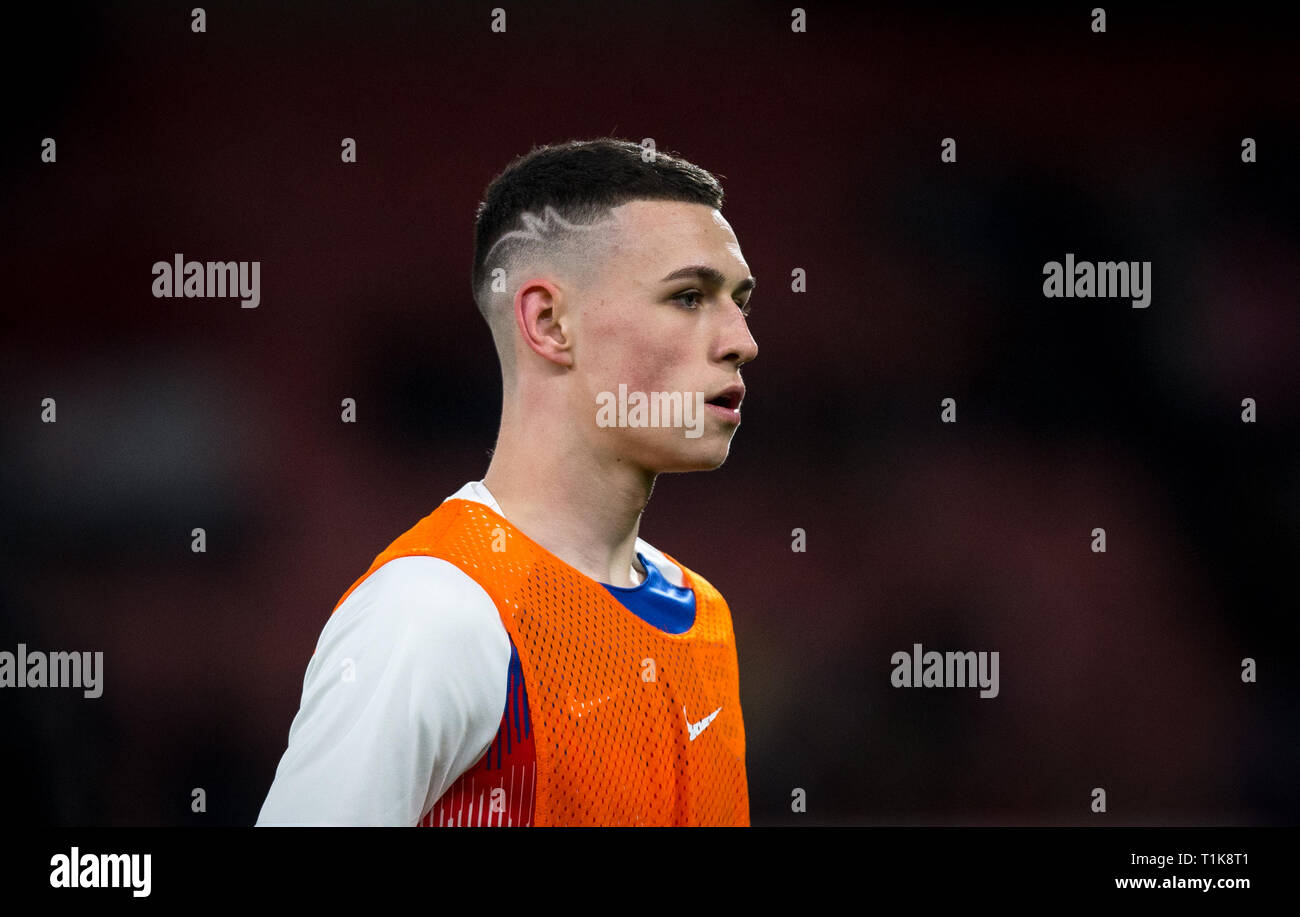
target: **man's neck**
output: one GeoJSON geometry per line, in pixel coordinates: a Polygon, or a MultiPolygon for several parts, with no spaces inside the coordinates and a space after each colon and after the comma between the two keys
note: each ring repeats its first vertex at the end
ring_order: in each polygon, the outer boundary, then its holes
{"type": "Polygon", "coordinates": [[[518,426],[504,422],[483,483],[513,526],[556,556],[596,581],[622,587],[636,586],[643,578],[634,571],[635,547],[641,514],[653,488],[654,477],[615,462],[603,467],[586,450],[573,448],[562,425],[553,430],[521,430],[518,426]]]}

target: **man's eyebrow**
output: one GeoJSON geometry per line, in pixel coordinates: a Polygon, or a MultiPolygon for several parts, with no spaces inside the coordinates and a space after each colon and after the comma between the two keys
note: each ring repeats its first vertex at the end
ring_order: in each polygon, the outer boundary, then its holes
{"type": "MultiPolygon", "coordinates": [[[[660,282],[664,283],[687,278],[694,278],[706,285],[719,288],[725,285],[726,278],[722,272],[712,267],[705,265],[691,265],[676,270],[662,278],[660,282]]],[[[751,276],[739,282],[733,292],[740,293],[752,291],[756,286],[757,280],[751,276]]]]}

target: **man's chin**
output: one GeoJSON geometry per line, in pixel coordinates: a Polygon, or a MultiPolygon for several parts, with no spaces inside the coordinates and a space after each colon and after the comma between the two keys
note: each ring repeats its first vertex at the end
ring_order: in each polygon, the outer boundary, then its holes
{"type": "Polygon", "coordinates": [[[658,464],[659,473],[678,473],[715,470],[724,464],[729,454],[729,441],[713,448],[703,448],[678,453],[671,456],[664,456],[658,464]]]}
{"type": "Polygon", "coordinates": [[[681,430],[655,432],[671,434],[667,436],[642,437],[635,441],[625,440],[615,454],[620,461],[653,474],[715,470],[723,465],[729,456],[733,430],[710,430],[706,428],[700,437],[685,436],[681,430]]]}

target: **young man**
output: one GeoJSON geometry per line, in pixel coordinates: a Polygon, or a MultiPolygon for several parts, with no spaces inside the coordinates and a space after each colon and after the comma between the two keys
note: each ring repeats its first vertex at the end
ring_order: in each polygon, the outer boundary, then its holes
{"type": "Polygon", "coordinates": [[[533,149],[491,182],[477,216],[472,292],[492,331],[503,379],[503,410],[497,443],[484,479],[468,483],[386,549],[337,603],[306,670],[301,704],[258,825],[749,825],[749,815],[736,651],[728,604],[704,578],[638,537],[640,519],[658,473],[714,469],[726,459],[744,391],[738,370],[758,354],[746,320],[754,280],[720,208],[724,191],[711,174],[679,158],[608,138],[533,149]]]}

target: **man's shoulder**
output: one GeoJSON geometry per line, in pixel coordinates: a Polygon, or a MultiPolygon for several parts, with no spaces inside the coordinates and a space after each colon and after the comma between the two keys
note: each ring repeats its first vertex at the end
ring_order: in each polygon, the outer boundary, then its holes
{"type": "Polygon", "coordinates": [[[332,615],[328,626],[344,629],[362,625],[383,627],[397,630],[431,632],[462,638],[477,636],[498,636],[504,629],[493,600],[474,579],[448,560],[429,555],[410,555],[394,558],[382,564],[357,585],[332,615]]]}
{"type": "MultiPolygon", "coordinates": [[[[451,500],[466,500],[495,505],[480,482],[470,481],[444,499],[438,507],[394,540],[343,596],[331,618],[354,616],[375,605],[416,613],[436,608],[467,609],[472,610],[496,606],[473,577],[435,550],[426,553],[413,546],[419,542],[427,542],[429,535],[427,528],[451,500]]],[[[468,620],[475,620],[482,615],[470,615],[468,620]]]]}

